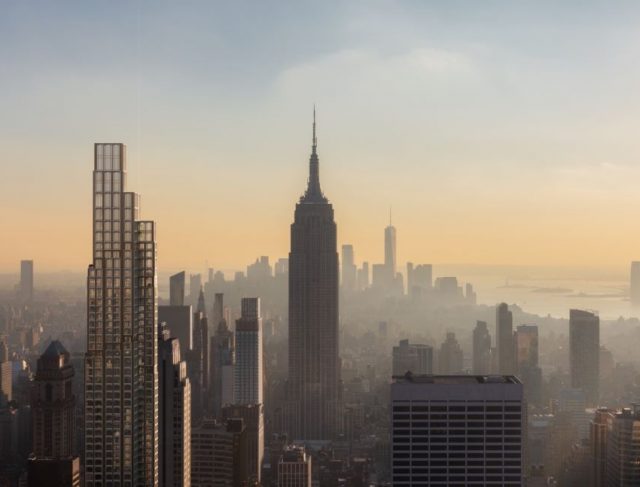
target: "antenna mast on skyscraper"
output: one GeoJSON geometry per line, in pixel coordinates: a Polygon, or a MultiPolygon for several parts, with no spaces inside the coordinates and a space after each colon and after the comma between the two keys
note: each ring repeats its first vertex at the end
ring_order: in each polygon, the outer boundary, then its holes
{"type": "Polygon", "coordinates": [[[312,142],[313,152],[315,153],[317,147],[316,126],[316,107],[314,102],[313,111],[313,137],[312,142]]]}

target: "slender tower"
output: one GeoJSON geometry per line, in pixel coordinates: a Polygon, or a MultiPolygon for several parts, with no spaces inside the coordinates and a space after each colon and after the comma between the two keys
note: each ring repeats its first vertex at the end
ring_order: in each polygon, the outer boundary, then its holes
{"type": "Polygon", "coordinates": [[[390,208],[389,219],[389,224],[385,229],[384,235],[385,239],[384,243],[385,259],[384,264],[387,272],[387,276],[390,286],[396,277],[397,268],[396,263],[396,228],[393,226],[391,216],[391,210],[390,208]]]}
{"type": "Polygon", "coordinates": [[[158,348],[155,222],[139,220],[140,197],[126,190],[126,160],[124,143],[97,143],[95,147],[95,160],[93,176],[93,262],[88,268],[87,291],[88,306],[87,323],[87,352],[85,356],[85,486],[158,487],[158,348]]]}
{"type": "Polygon", "coordinates": [[[322,192],[320,187],[316,132],[315,113],[314,108],[313,138],[308,185],[305,193],[296,205],[294,221],[291,227],[291,248],[289,259],[289,376],[288,387],[291,407],[288,413],[289,433],[292,438],[307,440],[317,440],[330,439],[340,432],[341,405],[341,376],[338,341],[338,305],[339,279],[336,228],[332,206],[322,192]]]}

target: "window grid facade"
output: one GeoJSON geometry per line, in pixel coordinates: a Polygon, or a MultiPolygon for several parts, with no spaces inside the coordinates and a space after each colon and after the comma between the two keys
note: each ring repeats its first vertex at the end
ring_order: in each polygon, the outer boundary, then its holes
{"type": "Polygon", "coordinates": [[[126,157],[124,144],[95,144],[95,162],[93,176],[93,261],[88,270],[87,290],[88,306],[87,350],[85,362],[85,481],[87,486],[157,486],[158,381],[157,372],[157,293],[155,227],[152,221],[139,221],[139,195],[125,191],[126,175],[126,157]]]}
{"type": "MultiPolygon", "coordinates": [[[[436,389],[438,385],[425,384],[418,398],[393,398],[392,411],[392,477],[394,486],[446,486],[457,485],[518,486],[522,485],[524,411],[521,399],[506,399],[498,397],[482,399],[471,390],[467,400],[463,397],[447,400],[436,389]],[[432,392],[435,399],[426,398],[432,392]]],[[[413,387],[422,387],[421,383],[413,387]]],[[[448,392],[445,385],[444,394],[448,392]]]]}

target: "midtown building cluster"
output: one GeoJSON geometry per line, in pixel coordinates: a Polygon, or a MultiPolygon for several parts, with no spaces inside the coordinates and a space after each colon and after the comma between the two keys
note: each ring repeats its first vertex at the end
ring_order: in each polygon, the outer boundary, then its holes
{"type": "MultiPolygon", "coordinates": [[[[34,262],[21,261],[20,281],[0,309],[0,486],[146,487],[275,486],[280,487],[406,485],[640,486],[640,373],[629,364],[614,361],[613,353],[602,345],[600,317],[593,311],[571,309],[568,322],[529,315],[514,305],[478,306],[474,286],[447,275],[435,277],[432,265],[407,262],[402,271],[397,261],[398,233],[390,220],[383,233],[382,263],[357,262],[354,245],[339,245],[333,206],[321,190],[315,113],[307,188],[295,205],[288,256],[272,264],[264,255],[229,280],[221,270],[207,269],[207,275],[182,271],[158,276],[156,222],[142,218],[140,196],[128,189],[126,147],[119,143],[94,144],[92,184],[92,248],[81,299],[72,300],[34,289],[34,262]]],[[[640,263],[632,263],[630,301],[640,304],[640,263]]]]}

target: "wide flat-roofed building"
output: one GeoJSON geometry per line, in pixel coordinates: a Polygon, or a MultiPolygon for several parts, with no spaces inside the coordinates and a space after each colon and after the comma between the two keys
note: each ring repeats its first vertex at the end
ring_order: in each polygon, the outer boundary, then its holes
{"type": "Polygon", "coordinates": [[[521,486],[523,477],[523,427],[526,409],[523,403],[523,386],[515,376],[484,376],[462,375],[446,376],[408,374],[404,376],[396,376],[391,388],[392,412],[392,480],[394,486],[425,485],[480,485],[521,486]]]}

